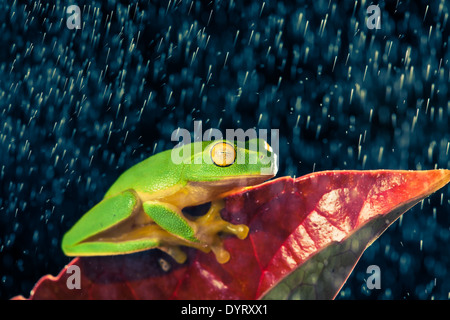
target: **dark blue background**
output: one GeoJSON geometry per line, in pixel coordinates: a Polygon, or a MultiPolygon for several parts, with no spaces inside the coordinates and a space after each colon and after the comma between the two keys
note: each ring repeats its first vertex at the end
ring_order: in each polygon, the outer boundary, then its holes
{"type": "MultiPolygon", "coordinates": [[[[203,129],[280,129],[280,175],[300,176],[313,171],[340,169],[428,169],[449,167],[449,41],[448,1],[380,1],[381,30],[369,30],[365,23],[369,1],[210,1],[172,1],[140,1],[131,5],[124,1],[16,1],[0,1],[0,187],[0,278],[1,298],[6,299],[18,294],[28,295],[35,282],[44,274],[56,274],[70,259],[61,254],[60,243],[62,236],[80,216],[99,201],[112,182],[127,168],[152,154],[175,146],[169,137],[178,126],[193,131],[193,120],[203,120],[203,129]],[[69,30],[66,26],[66,5],[80,5],[82,30],[69,30]]],[[[450,219],[449,188],[445,187],[409,212],[366,251],[338,297],[344,299],[448,299],[450,290],[450,256],[448,248],[450,219]],[[381,267],[381,289],[369,291],[365,286],[366,268],[373,263],[381,267]]]]}

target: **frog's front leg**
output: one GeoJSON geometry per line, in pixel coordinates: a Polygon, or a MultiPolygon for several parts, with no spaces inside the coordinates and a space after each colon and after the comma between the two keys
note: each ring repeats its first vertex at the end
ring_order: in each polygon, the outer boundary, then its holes
{"type": "Polygon", "coordinates": [[[225,263],[230,259],[230,255],[223,247],[222,240],[220,237],[219,233],[227,233],[235,235],[240,239],[244,239],[247,237],[249,230],[248,226],[243,224],[239,225],[235,225],[222,219],[220,212],[224,207],[224,200],[222,199],[211,202],[211,206],[207,213],[203,216],[198,217],[195,221],[198,229],[197,235],[199,239],[208,243],[215,255],[217,260],[221,263],[225,263]]]}
{"type": "Polygon", "coordinates": [[[223,232],[233,234],[244,240],[248,233],[248,227],[244,225],[235,225],[223,220],[220,216],[220,211],[223,207],[223,201],[217,201],[213,202],[210,209],[205,215],[194,220],[190,220],[185,217],[179,208],[173,205],[156,201],[148,201],[143,203],[144,212],[148,215],[163,229],[178,237],[169,242],[165,241],[163,250],[172,255],[172,252],[179,252],[178,245],[183,245],[193,247],[201,250],[205,252],[213,251],[219,263],[224,263],[228,261],[230,257],[229,253],[224,248],[219,233],[223,232]]]}
{"type": "Polygon", "coordinates": [[[203,239],[210,239],[216,237],[218,233],[223,232],[235,235],[240,239],[244,239],[247,237],[249,229],[248,226],[242,224],[240,225],[235,225],[228,222],[222,219],[220,212],[224,207],[224,200],[222,199],[211,202],[211,206],[207,213],[203,216],[198,217],[195,222],[199,227],[199,232],[198,236],[203,239]]]}

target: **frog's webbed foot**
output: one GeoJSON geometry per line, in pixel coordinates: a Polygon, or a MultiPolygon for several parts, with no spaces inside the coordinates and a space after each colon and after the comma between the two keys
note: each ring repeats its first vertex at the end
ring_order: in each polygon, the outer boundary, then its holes
{"type": "Polygon", "coordinates": [[[226,263],[230,258],[230,254],[224,249],[221,237],[221,233],[226,233],[235,235],[240,239],[246,238],[249,230],[246,225],[234,225],[222,219],[220,215],[220,211],[224,206],[224,200],[218,201],[213,201],[209,210],[204,216],[186,218],[182,212],[176,207],[170,204],[153,201],[148,201],[143,203],[143,210],[158,226],[163,232],[155,236],[155,232],[149,232],[152,236],[157,238],[159,244],[159,248],[167,253],[174,258],[177,262],[182,263],[186,260],[187,256],[178,246],[189,246],[205,252],[213,251],[219,263],[226,263]]]}
{"type": "Polygon", "coordinates": [[[203,216],[198,217],[194,221],[197,227],[196,237],[203,243],[207,244],[209,248],[213,251],[219,263],[226,263],[230,258],[230,254],[224,249],[220,233],[226,233],[235,235],[240,239],[244,239],[248,236],[249,228],[245,225],[235,225],[226,221],[221,218],[220,212],[224,207],[224,200],[220,199],[212,202],[209,211],[203,216]]]}

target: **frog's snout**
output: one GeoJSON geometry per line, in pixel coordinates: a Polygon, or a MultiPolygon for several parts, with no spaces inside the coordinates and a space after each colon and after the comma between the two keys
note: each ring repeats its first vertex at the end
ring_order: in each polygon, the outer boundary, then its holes
{"type": "Polygon", "coordinates": [[[276,176],[276,175],[278,171],[278,161],[277,154],[273,152],[271,152],[273,153],[269,156],[262,154],[259,155],[259,159],[261,163],[265,164],[269,164],[261,169],[261,174],[264,175],[276,176]]]}
{"type": "Polygon", "coordinates": [[[271,169],[274,176],[276,176],[276,175],[278,171],[278,158],[276,153],[272,153],[271,169]]]}

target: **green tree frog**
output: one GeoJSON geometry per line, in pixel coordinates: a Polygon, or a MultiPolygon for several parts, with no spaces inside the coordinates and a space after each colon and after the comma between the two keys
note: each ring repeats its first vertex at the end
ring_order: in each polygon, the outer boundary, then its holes
{"type": "Polygon", "coordinates": [[[219,213],[224,206],[223,198],[232,193],[263,182],[275,176],[277,172],[276,156],[265,140],[255,139],[246,142],[245,146],[225,140],[205,141],[192,143],[156,154],[126,170],[109,189],[101,201],[81,217],[77,223],[63,236],[62,249],[67,256],[94,256],[128,254],[153,248],[157,248],[169,254],[179,263],[184,263],[188,256],[179,246],[188,246],[207,252],[212,251],[218,263],[226,263],[230,258],[230,254],[223,247],[221,235],[227,233],[245,240],[249,230],[246,225],[234,225],[222,219],[219,213]],[[183,208],[209,203],[210,201],[211,205],[207,213],[201,216],[192,216],[183,212],[183,208]],[[173,160],[174,150],[183,158],[175,164],[173,160]],[[258,148],[249,148],[255,144],[258,148]]]}

